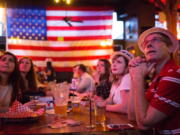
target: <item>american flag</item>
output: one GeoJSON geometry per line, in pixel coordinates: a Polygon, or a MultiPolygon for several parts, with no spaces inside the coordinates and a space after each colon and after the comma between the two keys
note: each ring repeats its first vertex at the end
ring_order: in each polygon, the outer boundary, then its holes
{"type": "Polygon", "coordinates": [[[111,35],[112,29],[112,15],[113,11],[111,8],[103,7],[93,8],[95,7],[85,7],[79,8],[73,7],[69,8],[57,7],[50,7],[46,8],[38,9],[33,8],[29,9],[25,8],[21,9],[19,8],[9,8],[7,11],[7,17],[8,45],[8,51],[14,53],[17,57],[21,57],[26,56],[30,57],[37,66],[42,67],[46,67],[46,59],[51,59],[54,67],[59,71],[69,71],[74,65],[82,63],[88,66],[95,66],[98,59],[103,58],[108,59],[113,51],[112,45],[106,46],[101,46],[101,42],[107,40],[112,41],[111,35]]]}

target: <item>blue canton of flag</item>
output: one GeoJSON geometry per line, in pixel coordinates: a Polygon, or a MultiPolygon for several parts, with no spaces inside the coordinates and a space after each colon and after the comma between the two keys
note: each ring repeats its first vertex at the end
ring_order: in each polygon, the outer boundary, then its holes
{"type": "Polygon", "coordinates": [[[13,8],[15,9],[8,8],[7,12],[7,16],[8,38],[27,39],[32,40],[46,40],[46,10],[44,9],[19,9],[13,8]]]}

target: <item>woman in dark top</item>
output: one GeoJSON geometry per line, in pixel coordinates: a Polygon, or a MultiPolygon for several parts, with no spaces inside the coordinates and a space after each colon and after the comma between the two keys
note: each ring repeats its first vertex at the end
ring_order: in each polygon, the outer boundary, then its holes
{"type": "Polygon", "coordinates": [[[47,79],[48,82],[56,80],[56,74],[54,69],[52,65],[52,62],[51,61],[47,61],[46,71],[46,75],[47,79]]]}
{"type": "Polygon", "coordinates": [[[36,76],[35,75],[33,63],[31,59],[27,57],[24,57],[19,60],[19,69],[21,74],[21,78],[22,76],[24,86],[23,91],[23,95],[22,102],[24,103],[30,101],[29,96],[43,96],[44,94],[44,92],[40,91],[38,91],[37,84],[36,76]]]}
{"type": "Polygon", "coordinates": [[[100,59],[97,64],[96,71],[93,75],[94,79],[96,83],[96,87],[95,94],[96,96],[94,97],[99,98],[105,99],[108,98],[108,97],[110,93],[111,84],[112,84],[110,80],[110,66],[111,66],[109,61],[105,59],[100,59]]]}

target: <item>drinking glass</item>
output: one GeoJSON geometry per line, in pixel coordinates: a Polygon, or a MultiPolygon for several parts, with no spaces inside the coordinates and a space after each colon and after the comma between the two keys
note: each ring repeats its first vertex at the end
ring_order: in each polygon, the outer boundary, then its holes
{"type": "Polygon", "coordinates": [[[62,84],[57,84],[55,88],[53,94],[54,92],[54,106],[55,114],[57,114],[62,117],[66,117],[67,115],[67,108],[69,97],[69,88],[68,84],[64,83],[60,83],[62,84]]]}
{"type": "Polygon", "coordinates": [[[75,96],[71,98],[73,99],[71,100],[72,104],[72,112],[76,113],[79,112],[80,112],[80,101],[81,101],[80,97],[75,96]]]}
{"type": "Polygon", "coordinates": [[[93,120],[92,115],[93,117],[92,111],[93,113],[93,102],[91,98],[89,96],[89,124],[85,127],[90,128],[94,128],[95,127],[92,121],[93,120]]]}
{"type": "Polygon", "coordinates": [[[105,125],[106,117],[106,110],[105,101],[103,100],[96,100],[94,106],[95,104],[94,108],[95,122],[97,124],[105,125]]]}

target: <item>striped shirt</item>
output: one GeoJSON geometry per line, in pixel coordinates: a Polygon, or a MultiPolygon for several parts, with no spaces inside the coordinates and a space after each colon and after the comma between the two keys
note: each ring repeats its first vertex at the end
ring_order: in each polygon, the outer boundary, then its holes
{"type": "Polygon", "coordinates": [[[167,135],[179,135],[180,133],[180,66],[177,66],[173,60],[169,60],[165,66],[164,66],[159,75],[154,78],[147,92],[146,91],[146,96],[151,106],[162,112],[168,116],[166,119],[156,125],[155,127],[158,131],[160,134],[167,135]]]}

